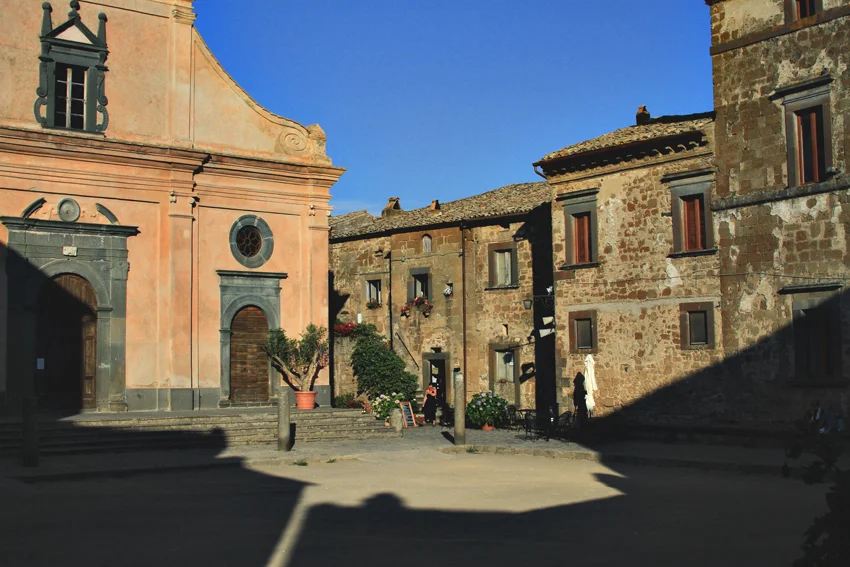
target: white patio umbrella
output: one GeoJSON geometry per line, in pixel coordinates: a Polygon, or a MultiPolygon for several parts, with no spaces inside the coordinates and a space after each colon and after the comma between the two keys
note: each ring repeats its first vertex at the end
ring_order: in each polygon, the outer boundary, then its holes
{"type": "Polygon", "coordinates": [[[588,354],[585,358],[585,372],[584,370],[586,396],[585,394],[586,407],[590,413],[595,409],[595,402],[593,392],[598,391],[598,387],[595,375],[595,361],[592,355],[588,354]]]}

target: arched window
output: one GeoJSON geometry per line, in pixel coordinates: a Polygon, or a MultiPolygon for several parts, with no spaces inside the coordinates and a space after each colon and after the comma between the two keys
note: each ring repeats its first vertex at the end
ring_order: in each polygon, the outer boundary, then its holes
{"type": "Polygon", "coordinates": [[[422,253],[432,253],[432,240],[430,236],[426,234],[422,238],[422,253]]]}

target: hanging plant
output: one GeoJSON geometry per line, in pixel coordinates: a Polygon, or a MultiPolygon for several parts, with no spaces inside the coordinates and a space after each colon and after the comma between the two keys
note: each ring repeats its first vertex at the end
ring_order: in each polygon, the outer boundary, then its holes
{"type": "Polygon", "coordinates": [[[409,303],[404,305],[401,309],[400,314],[403,317],[410,317],[411,311],[411,307],[409,303]]]}

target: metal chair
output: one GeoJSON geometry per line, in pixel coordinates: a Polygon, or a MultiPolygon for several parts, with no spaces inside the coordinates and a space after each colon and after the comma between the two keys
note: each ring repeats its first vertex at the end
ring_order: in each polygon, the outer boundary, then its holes
{"type": "Polygon", "coordinates": [[[554,427],[553,436],[557,439],[561,440],[568,439],[570,435],[570,431],[574,428],[573,412],[567,411],[559,415],[554,427]]]}
{"type": "Polygon", "coordinates": [[[508,428],[513,430],[518,429],[522,427],[523,423],[520,415],[514,405],[509,405],[505,411],[505,423],[508,428]]]}
{"type": "Polygon", "coordinates": [[[539,439],[541,432],[538,423],[536,410],[526,410],[523,416],[523,420],[526,439],[532,438],[539,439]]]}

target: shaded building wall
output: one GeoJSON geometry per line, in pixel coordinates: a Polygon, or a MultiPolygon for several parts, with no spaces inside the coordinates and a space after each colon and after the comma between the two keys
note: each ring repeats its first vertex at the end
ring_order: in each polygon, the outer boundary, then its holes
{"type": "MultiPolygon", "coordinates": [[[[696,372],[718,363],[723,355],[720,303],[719,260],[717,254],[676,256],[674,250],[671,188],[661,180],[666,175],[710,169],[713,160],[709,144],[665,157],[604,167],[593,171],[550,178],[555,196],[552,206],[553,261],[555,266],[556,336],[556,370],[559,402],[566,408],[572,405],[573,378],[585,369],[586,350],[570,349],[575,328],[569,324],[572,312],[592,312],[596,318],[596,344],[592,350],[598,386],[596,414],[602,416],[622,410],[660,390],[682,383],[696,372]],[[596,197],[598,266],[566,270],[566,228],[564,206],[572,192],[598,188],[596,197]],[[710,301],[715,307],[714,348],[684,349],[681,334],[681,304],[710,301]]],[[[637,419],[648,421],[704,418],[721,411],[722,401],[689,390],[673,400],[634,412],[637,419]]]]}
{"type": "Polygon", "coordinates": [[[711,5],[713,70],[716,124],[717,184],[713,206],[723,274],[722,311],[724,350],[735,362],[725,365],[726,379],[734,383],[734,394],[726,399],[737,421],[780,422],[800,416],[814,399],[824,404],[842,404],[848,412],[847,378],[850,373],[850,307],[840,293],[848,275],[848,222],[850,218],[847,165],[850,106],[850,76],[847,72],[850,48],[850,4],[842,0],[823,0],[824,12],[802,21],[786,22],[785,4],[779,0],[761,2],[729,0],[711,5]],[[794,331],[794,303],[812,296],[817,285],[831,284],[840,324],[832,333],[841,351],[842,377],[827,384],[798,370],[794,331]],[[787,145],[796,135],[786,117],[785,103],[794,96],[825,89],[831,136],[826,142],[835,170],[818,183],[801,184],[796,178],[787,145]],[[831,78],[812,88],[805,85],[827,75],[831,78]]]}
{"type": "MultiPolygon", "coordinates": [[[[330,262],[335,291],[341,305],[338,316],[339,321],[358,321],[376,324],[380,332],[392,338],[393,347],[406,363],[408,370],[420,378],[420,388],[428,378],[426,357],[442,355],[450,379],[453,368],[464,366],[463,300],[464,286],[461,229],[456,226],[396,233],[391,235],[331,242],[330,262]],[[432,311],[427,318],[414,306],[408,318],[401,315],[402,308],[412,297],[410,285],[412,274],[427,270],[430,279],[432,311]],[[382,277],[384,305],[376,309],[366,309],[365,279],[382,277]],[[423,251],[423,239],[427,234],[431,239],[431,252],[423,251]],[[443,293],[450,286],[453,292],[449,297],[443,293]]],[[[478,392],[494,389],[522,407],[535,407],[535,348],[530,340],[534,326],[534,310],[525,308],[523,300],[533,298],[532,246],[528,239],[527,218],[513,218],[502,224],[479,224],[464,230],[466,241],[467,330],[466,337],[467,364],[465,371],[468,398],[478,392]],[[500,287],[490,285],[490,245],[516,246],[518,280],[516,286],[500,287]],[[517,348],[517,379],[521,382],[518,398],[512,384],[495,382],[491,374],[491,350],[517,348]]],[[[350,367],[351,339],[336,338],[334,349],[334,375],[335,393],[354,392],[357,386],[350,367]]],[[[538,237],[549,238],[548,231],[537,231],[538,237]]],[[[448,380],[448,398],[452,400],[451,380],[448,380]]]]}

